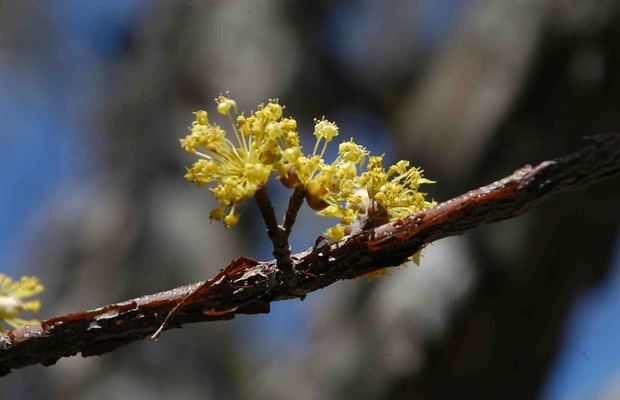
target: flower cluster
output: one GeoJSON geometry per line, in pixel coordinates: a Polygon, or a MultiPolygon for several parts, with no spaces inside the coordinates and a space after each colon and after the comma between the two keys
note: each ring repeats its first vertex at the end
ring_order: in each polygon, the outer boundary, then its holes
{"type": "MultiPolygon", "coordinates": [[[[24,301],[24,299],[34,296],[43,292],[44,288],[36,277],[23,277],[18,281],[14,281],[8,276],[0,273],[0,320],[11,327],[16,328],[32,324],[38,322],[35,320],[26,320],[19,318],[20,314],[26,311],[35,312],[39,311],[41,303],[37,300],[24,301]]],[[[0,327],[0,332],[4,331],[1,325],[0,327]]]]}
{"type": "Polygon", "coordinates": [[[347,228],[361,221],[363,228],[398,219],[433,206],[434,202],[425,200],[425,194],[419,191],[420,185],[433,182],[424,178],[421,170],[410,166],[409,161],[401,161],[386,170],[383,166],[383,156],[370,156],[368,150],[351,140],[342,142],[338,148],[338,156],[330,163],[324,160],[324,155],[329,144],[339,133],[338,125],[323,118],[315,121],[314,134],[316,141],[311,155],[304,153],[300,143],[295,118],[283,118],[283,108],[276,100],[272,100],[247,117],[241,114],[234,121],[232,113],[237,113],[237,103],[226,96],[220,95],[216,100],[218,113],[228,117],[235,139],[235,143],[229,140],[225,131],[216,124],[209,123],[207,111],[197,111],[188,136],[180,140],[183,148],[189,153],[195,153],[202,158],[187,169],[186,178],[200,186],[210,183],[216,184],[211,189],[220,206],[211,211],[211,219],[221,219],[228,228],[238,222],[239,217],[235,212],[236,206],[246,198],[254,196],[255,192],[267,183],[271,173],[275,173],[284,186],[304,191],[308,205],[320,215],[339,219],[339,223],[326,231],[326,236],[332,240],[340,240],[347,232],[347,228]]]}
{"type": "Polygon", "coordinates": [[[258,189],[265,185],[270,175],[276,168],[276,164],[280,162],[284,150],[292,146],[299,146],[295,119],[282,118],[283,108],[275,99],[264,105],[260,105],[258,110],[248,117],[240,114],[234,122],[232,114],[237,112],[237,102],[221,94],[216,100],[218,113],[227,117],[235,137],[234,142],[227,138],[227,133],[220,126],[209,122],[208,113],[202,110],[195,112],[195,119],[190,128],[190,134],[180,140],[182,147],[189,153],[195,153],[202,158],[188,168],[185,178],[201,186],[211,183],[217,184],[211,189],[220,206],[211,211],[211,219],[223,220],[225,226],[230,227],[238,222],[239,215],[235,213],[236,206],[246,198],[252,197],[258,189]]]}

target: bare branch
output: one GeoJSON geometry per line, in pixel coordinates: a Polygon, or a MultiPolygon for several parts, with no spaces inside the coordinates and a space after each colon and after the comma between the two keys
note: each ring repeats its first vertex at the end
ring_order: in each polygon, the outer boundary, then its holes
{"type": "Polygon", "coordinates": [[[296,220],[297,215],[299,210],[303,203],[305,198],[305,191],[299,188],[295,188],[289,199],[288,206],[285,215],[283,219],[282,228],[286,233],[287,239],[290,234],[292,228],[296,220]]]}
{"type": "Polygon", "coordinates": [[[267,191],[264,186],[256,191],[254,196],[264,221],[267,227],[267,233],[273,245],[273,254],[275,258],[277,268],[279,269],[283,276],[284,283],[291,289],[296,286],[296,278],[291,257],[291,252],[288,240],[288,234],[282,227],[278,225],[274,210],[267,191]]]}
{"type": "Polygon", "coordinates": [[[546,161],[534,167],[527,165],[505,178],[442,203],[433,208],[407,218],[348,237],[337,243],[314,247],[293,256],[296,287],[291,289],[283,280],[275,261],[261,262],[245,258],[235,260],[211,280],[180,287],[169,291],[143,297],[89,311],[71,314],[43,321],[40,325],[12,330],[0,336],[0,373],[7,374],[13,369],[37,363],[52,365],[60,358],[80,353],[85,356],[105,353],[123,345],[152,335],[162,324],[166,316],[176,305],[185,300],[167,328],[176,327],[192,322],[231,319],[237,314],[268,313],[270,302],[299,297],[340,280],[359,277],[382,268],[399,265],[424,245],[444,237],[460,234],[475,227],[519,215],[550,196],[565,191],[583,188],[593,183],[620,173],[620,134],[607,134],[590,138],[591,144],[577,152],[553,161],[546,161]]]}

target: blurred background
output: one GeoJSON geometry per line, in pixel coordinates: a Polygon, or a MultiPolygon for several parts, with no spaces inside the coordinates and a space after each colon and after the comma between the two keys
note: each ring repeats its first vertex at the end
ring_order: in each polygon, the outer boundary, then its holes
{"type": "MultiPolygon", "coordinates": [[[[213,110],[215,96],[227,89],[247,112],[269,98],[278,97],[300,124],[301,133],[310,136],[314,117],[324,116],[338,123],[343,141],[351,137],[390,160],[409,159],[438,182],[427,190],[439,202],[502,177],[527,163],[536,163],[578,149],[583,136],[619,130],[620,115],[620,3],[614,0],[477,0],[243,1],[59,0],[51,2],[0,0],[0,271],[16,278],[24,274],[40,276],[46,286],[40,318],[91,308],[211,277],[237,255],[270,260],[270,247],[253,204],[244,204],[240,226],[227,230],[220,224],[209,225],[210,193],[184,182],[184,166],[193,162],[178,145],[198,108],[213,110]]],[[[341,282],[300,300],[275,303],[269,315],[243,316],[232,321],[198,324],[165,333],[158,342],[144,340],[100,357],[61,359],[55,367],[36,366],[18,370],[1,380],[2,397],[14,399],[242,399],[474,399],[620,399],[620,182],[617,178],[577,193],[565,194],[520,217],[440,241],[425,250],[421,267],[399,268],[378,279],[341,282]]],[[[308,248],[328,223],[304,209],[292,238],[294,252],[308,248]]],[[[271,190],[281,211],[288,195],[276,185],[271,190]]]]}

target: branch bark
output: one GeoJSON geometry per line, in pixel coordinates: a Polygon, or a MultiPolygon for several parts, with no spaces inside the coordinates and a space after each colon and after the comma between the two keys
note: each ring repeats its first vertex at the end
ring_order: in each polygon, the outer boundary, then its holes
{"type": "Polygon", "coordinates": [[[286,284],[274,261],[260,262],[242,257],[234,261],[212,279],[88,311],[71,314],[42,321],[39,325],[15,329],[0,335],[0,374],[5,375],[14,369],[33,364],[53,365],[59,358],[81,353],[84,357],[104,353],[134,341],[149,337],[161,326],[169,312],[180,302],[184,301],[167,328],[178,327],[191,322],[233,319],[236,314],[269,313],[269,302],[300,297],[340,280],[360,277],[382,268],[400,265],[423,246],[441,238],[457,235],[481,225],[513,217],[551,196],[565,191],[579,189],[606,178],[620,174],[620,134],[607,134],[588,138],[590,145],[572,154],[550,161],[546,161],[534,167],[527,165],[505,178],[442,203],[433,208],[401,220],[383,225],[346,238],[337,243],[324,243],[292,256],[296,285],[293,289],[286,284]]]}
{"type": "Polygon", "coordinates": [[[296,187],[290,197],[287,209],[284,216],[283,220],[282,227],[285,233],[287,240],[290,235],[291,230],[296,220],[297,215],[299,210],[303,204],[306,195],[304,190],[297,188],[296,187]]]}
{"type": "Polygon", "coordinates": [[[276,216],[266,188],[262,187],[255,192],[255,199],[267,228],[267,234],[273,245],[273,253],[278,270],[281,272],[285,284],[291,289],[296,286],[296,275],[294,271],[293,263],[291,257],[291,252],[288,240],[288,232],[282,227],[278,225],[276,216]]]}

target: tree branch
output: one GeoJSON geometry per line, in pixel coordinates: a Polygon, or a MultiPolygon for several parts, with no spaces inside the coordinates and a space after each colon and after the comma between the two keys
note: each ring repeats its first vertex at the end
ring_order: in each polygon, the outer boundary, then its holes
{"type": "Polygon", "coordinates": [[[273,253],[278,270],[282,273],[284,282],[288,288],[293,289],[296,285],[296,276],[294,271],[287,231],[282,227],[278,225],[274,210],[267,191],[264,186],[256,191],[255,195],[255,199],[267,228],[267,234],[273,245],[273,253]]]}
{"type": "Polygon", "coordinates": [[[299,210],[303,203],[306,195],[304,190],[297,188],[295,188],[289,199],[289,201],[286,212],[283,219],[282,227],[285,232],[287,239],[290,234],[293,226],[296,220],[297,215],[299,210]]]}
{"type": "Polygon", "coordinates": [[[341,242],[311,248],[293,256],[295,278],[298,284],[293,288],[287,286],[277,268],[275,261],[261,262],[242,257],[234,261],[211,280],[197,283],[89,311],[76,313],[46,320],[35,326],[16,329],[0,335],[0,374],[5,375],[13,369],[37,363],[52,365],[60,358],[80,353],[84,356],[97,355],[151,335],[161,326],[170,310],[185,299],[168,328],[177,327],[190,322],[232,319],[237,314],[269,313],[269,302],[300,297],[340,280],[359,277],[382,268],[399,265],[424,245],[444,237],[460,234],[481,225],[519,215],[548,197],[564,191],[579,189],[598,181],[620,173],[620,134],[607,134],[589,138],[590,145],[573,154],[551,161],[546,161],[534,167],[527,165],[505,178],[442,203],[433,208],[404,219],[345,238],[341,242]]]}

